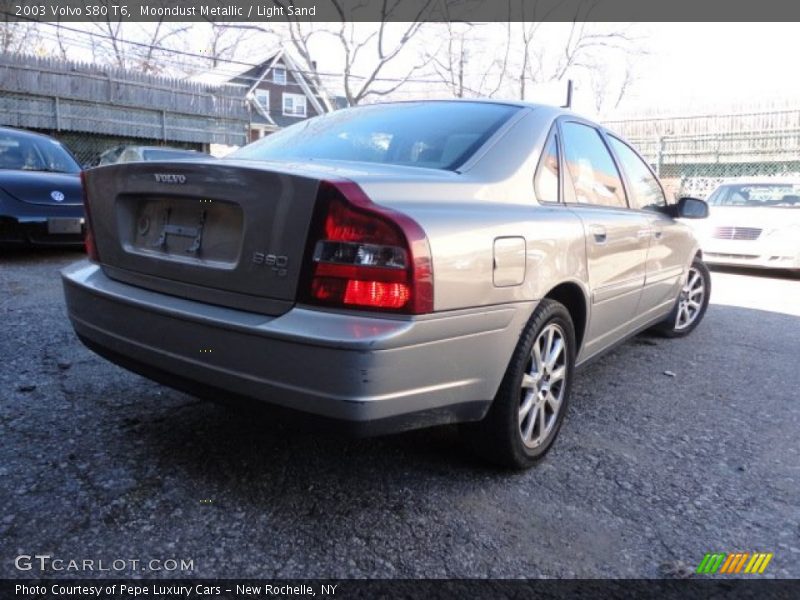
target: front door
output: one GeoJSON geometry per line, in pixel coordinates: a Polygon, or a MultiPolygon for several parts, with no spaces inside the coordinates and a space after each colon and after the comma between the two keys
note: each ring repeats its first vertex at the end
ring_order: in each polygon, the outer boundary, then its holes
{"type": "Polygon", "coordinates": [[[651,224],[646,214],[629,209],[621,176],[599,131],[593,127],[577,121],[565,121],[560,125],[564,150],[565,173],[564,182],[565,201],[582,221],[585,233],[588,277],[591,291],[591,305],[585,347],[586,358],[609,346],[629,332],[636,317],[645,278],[645,267],[651,235],[651,224]]]}
{"type": "Polygon", "coordinates": [[[666,205],[666,199],[661,186],[649,167],[633,149],[624,142],[612,135],[607,135],[609,145],[617,158],[627,181],[629,203],[632,209],[643,215],[649,220],[651,233],[650,245],[647,258],[645,283],[638,311],[642,322],[649,321],[670,310],[675,303],[682,280],[687,268],[686,259],[686,249],[691,233],[688,228],[663,212],[666,205]]]}

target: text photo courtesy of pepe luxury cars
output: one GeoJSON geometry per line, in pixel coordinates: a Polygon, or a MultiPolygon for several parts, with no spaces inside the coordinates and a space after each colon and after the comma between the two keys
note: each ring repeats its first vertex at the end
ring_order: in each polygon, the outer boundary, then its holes
{"type": "MultiPolygon", "coordinates": [[[[195,18],[168,13],[155,18],[88,13],[61,20],[23,8],[0,25],[0,398],[0,583],[22,579],[204,579],[209,587],[197,597],[272,597],[276,594],[335,595],[336,587],[238,591],[235,580],[669,579],[684,584],[800,578],[798,354],[800,335],[800,86],[781,69],[800,31],[797,23],[623,22],[623,13],[522,16],[485,14],[480,21],[441,15],[421,0],[401,0],[388,14],[327,1],[308,15],[195,18]],[[322,5],[340,7],[329,20],[322,5]]],[[[0,588],[0,596],[51,598],[62,592],[32,587],[0,588]]],[[[141,597],[176,594],[150,587],[141,597]]]]}

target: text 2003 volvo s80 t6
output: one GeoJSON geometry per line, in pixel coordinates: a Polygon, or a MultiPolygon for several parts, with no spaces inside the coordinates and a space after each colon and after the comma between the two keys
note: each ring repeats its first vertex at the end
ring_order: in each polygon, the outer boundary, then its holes
{"type": "Polygon", "coordinates": [[[222,161],[121,164],[85,172],[89,259],[63,271],[68,313],[80,338],[96,352],[135,371],[180,388],[255,399],[342,421],[361,432],[378,433],[459,421],[477,450],[498,462],[519,467],[530,465],[551,446],[565,413],[575,368],[628,336],[654,325],[673,337],[689,333],[702,318],[709,299],[710,280],[691,230],[674,218],[706,216],[705,203],[688,198],[669,206],[659,183],[643,160],[622,139],[566,111],[544,106],[498,102],[444,101],[397,103],[356,108],[305,121],[245,147],[222,161]]]}

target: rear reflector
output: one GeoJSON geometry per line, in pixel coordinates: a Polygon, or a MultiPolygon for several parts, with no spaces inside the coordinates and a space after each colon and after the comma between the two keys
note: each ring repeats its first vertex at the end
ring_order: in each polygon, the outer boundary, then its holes
{"type": "Polygon", "coordinates": [[[89,200],[88,198],[86,182],[86,171],[81,171],[80,176],[84,208],[86,219],[86,228],[84,239],[85,250],[89,259],[94,262],[99,263],[100,261],[95,241],[91,217],[89,200]]]}
{"type": "Polygon", "coordinates": [[[373,203],[355,183],[348,181],[323,181],[320,186],[319,196],[308,245],[305,284],[308,295],[305,301],[315,304],[417,314],[433,311],[433,288],[430,252],[426,236],[418,224],[406,216],[373,203]]]}

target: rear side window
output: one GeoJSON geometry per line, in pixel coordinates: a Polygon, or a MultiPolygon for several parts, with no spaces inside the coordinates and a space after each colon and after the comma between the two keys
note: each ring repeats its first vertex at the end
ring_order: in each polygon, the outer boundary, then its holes
{"type": "Polygon", "coordinates": [[[631,186],[631,208],[654,210],[667,204],[661,186],[648,167],[636,153],[625,143],[613,136],[609,136],[610,143],[620,161],[622,169],[626,173],[631,186]]]}
{"type": "Polygon", "coordinates": [[[574,201],[578,203],[617,207],[627,207],[624,190],[619,173],[609,152],[598,131],[592,127],[574,122],[564,122],[562,126],[562,130],[566,170],[574,189],[574,201]]]}
{"type": "Polygon", "coordinates": [[[558,140],[557,135],[553,134],[549,139],[542,154],[534,179],[534,188],[538,202],[559,202],[559,161],[558,140]]]}
{"type": "Polygon", "coordinates": [[[266,160],[308,160],[323,159],[367,162],[451,170],[457,168],[473,155],[519,108],[503,104],[468,102],[415,102],[360,107],[355,109],[336,111],[320,117],[303,121],[251,144],[229,155],[232,159],[266,160]]]}

